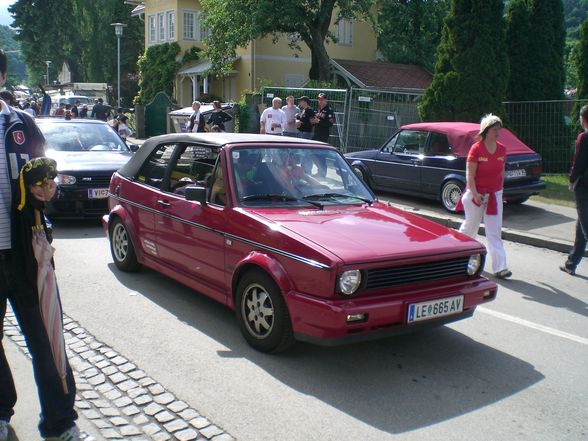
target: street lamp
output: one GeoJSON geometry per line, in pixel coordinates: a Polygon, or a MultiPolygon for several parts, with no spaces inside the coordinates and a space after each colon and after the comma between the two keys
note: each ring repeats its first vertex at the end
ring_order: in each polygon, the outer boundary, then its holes
{"type": "Polygon", "coordinates": [[[49,67],[52,62],[53,61],[48,60],[46,61],[45,61],[47,68],[46,81],[48,82],[45,84],[49,85],[50,81],[49,80],[49,67]]]}
{"type": "Polygon", "coordinates": [[[118,58],[117,56],[118,78],[118,92],[117,96],[118,98],[118,103],[117,107],[121,107],[120,84],[121,86],[120,63],[120,41],[123,34],[124,27],[128,25],[121,23],[112,23],[111,26],[114,26],[115,32],[117,39],[117,50],[118,58]]]}

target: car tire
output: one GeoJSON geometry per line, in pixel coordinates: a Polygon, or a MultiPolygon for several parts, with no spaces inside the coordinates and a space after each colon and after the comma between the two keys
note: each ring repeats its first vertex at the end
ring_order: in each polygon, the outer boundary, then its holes
{"type": "Polygon", "coordinates": [[[458,203],[462,196],[464,192],[465,186],[462,182],[454,179],[450,179],[444,183],[441,189],[440,198],[442,204],[445,209],[450,212],[455,213],[458,203]]]}
{"type": "Polygon", "coordinates": [[[295,342],[287,306],[278,287],[272,278],[261,270],[251,270],[246,273],[238,283],[236,295],[236,315],[242,333],[246,341],[255,349],[261,352],[272,353],[283,351],[292,346],[295,342]]]}
{"type": "Polygon", "coordinates": [[[141,267],[137,260],[135,250],[126,227],[120,218],[115,218],[110,227],[110,247],[113,260],[117,268],[126,272],[132,272],[136,271],[141,267]]]}
{"type": "Polygon", "coordinates": [[[371,188],[370,182],[368,177],[365,171],[359,166],[353,166],[352,168],[354,172],[367,186],[371,188]]]}

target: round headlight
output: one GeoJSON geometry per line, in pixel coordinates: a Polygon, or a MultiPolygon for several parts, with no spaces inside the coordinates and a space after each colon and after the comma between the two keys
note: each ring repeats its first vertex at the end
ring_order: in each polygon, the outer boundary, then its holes
{"type": "Polygon", "coordinates": [[[74,176],[62,174],[58,174],[55,180],[58,185],[74,185],[76,182],[76,177],[74,176]]]}
{"type": "Polygon", "coordinates": [[[359,287],[361,283],[361,274],[360,270],[349,270],[342,273],[339,278],[339,289],[343,294],[347,295],[351,295],[356,292],[359,287]]]}
{"type": "Polygon", "coordinates": [[[476,254],[469,257],[467,268],[467,274],[471,276],[476,274],[480,269],[482,262],[482,258],[480,254],[476,254]]]}

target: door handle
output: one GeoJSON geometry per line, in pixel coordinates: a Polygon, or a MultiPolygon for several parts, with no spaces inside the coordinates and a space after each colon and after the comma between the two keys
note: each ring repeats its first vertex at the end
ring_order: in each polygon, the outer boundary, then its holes
{"type": "Polygon", "coordinates": [[[163,200],[157,200],[157,202],[160,206],[164,207],[168,207],[172,205],[168,202],[163,200]]]}

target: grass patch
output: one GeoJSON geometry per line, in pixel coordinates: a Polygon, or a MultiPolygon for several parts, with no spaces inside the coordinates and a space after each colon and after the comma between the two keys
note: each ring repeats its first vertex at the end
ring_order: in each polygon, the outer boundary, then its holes
{"type": "Polygon", "coordinates": [[[532,199],[540,202],[561,205],[571,207],[575,207],[574,193],[568,190],[568,176],[563,174],[559,175],[544,175],[540,178],[546,183],[546,189],[540,192],[540,194],[532,197],[532,199]]]}

